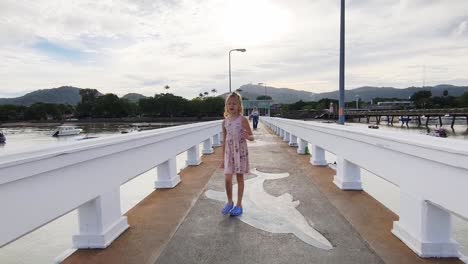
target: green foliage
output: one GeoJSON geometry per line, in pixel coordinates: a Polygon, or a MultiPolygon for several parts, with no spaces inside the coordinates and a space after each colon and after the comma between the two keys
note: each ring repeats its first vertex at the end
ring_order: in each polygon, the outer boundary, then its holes
{"type": "Polygon", "coordinates": [[[74,111],[73,107],[69,105],[40,103],[35,103],[25,109],[23,119],[26,120],[62,120],[66,114],[70,114],[74,111]]]}
{"type": "Polygon", "coordinates": [[[11,105],[0,105],[0,121],[19,120],[24,120],[24,114],[27,108],[28,107],[23,106],[11,105]]]}
{"type": "Polygon", "coordinates": [[[159,116],[163,117],[182,116],[222,116],[224,109],[224,99],[220,97],[209,97],[202,94],[202,96],[195,98],[190,101],[184,98],[170,94],[159,94],[151,98],[142,99],[139,101],[139,105],[141,113],[146,116],[159,116]]]}
{"type": "Polygon", "coordinates": [[[430,104],[431,108],[438,108],[436,109],[445,108],[452,108],[457,107],[457,101],[455,97],[451,96],[445,96],[443,97],[432,97],[431,100],[430,104]]]}
{"type": "Polygon", "coordinates": [[[411,100],[413,100],[417,108],[426,108],[430,106],[431,101],[430,99],[432,95],[431,91],[423,90],[424,91],[419,91],[414,93],[411,97],[411,100]]]}
{"type": "Polygon", "coordinates": [[[323,98],[317,102],[316,110],[320,110],[329,109],[331,101],[332,102],[333,102],[335,108],[337,108],[338,104],[338,100],[331,99],[327,98],[323,98]]]}
{"type": "Polygon", "coordinates": [[[465,92],[464,94],[457,98],[457,105],[460,107],[468,107],[468,92],[465,92]]]}
{"type": "Polygon", "coordinates": [[[261,95],[262,96],[257,96],[256,100],[272,100],[272,97],[271,96],[261,95]]]}

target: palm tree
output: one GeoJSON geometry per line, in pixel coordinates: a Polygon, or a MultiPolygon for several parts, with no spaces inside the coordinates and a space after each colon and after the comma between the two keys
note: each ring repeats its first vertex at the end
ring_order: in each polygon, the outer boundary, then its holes
{"type": "Polygon", "coordinates": [[[204,96],[208,96],[210,94],[206,91],[202,94],[204,94],[204,96]]]}
{"type": "Polygon", "coordinates": [[[166,90],[170,89],[170,86],[169,85],[165,85],[164,88],[166,90]]]}
{"type": "Polygon", "coordinates": [[[213,89],[212,88],[211,93],[216,94],[218,92],[217,89],[213,89]]]}
{"type": "Polygon", "coordinates": [[[203,93],[199,93],[199,97],[202,98],[203,98],[204,94],[203,93]]]}

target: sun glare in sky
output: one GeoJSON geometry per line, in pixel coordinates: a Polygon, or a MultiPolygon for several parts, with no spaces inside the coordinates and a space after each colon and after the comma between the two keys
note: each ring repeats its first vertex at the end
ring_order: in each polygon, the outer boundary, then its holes
{"type": "Polygon", "coordinates": [[[223,14],[223,29],[225,41],[231,43],[251,46],[267,42],[274,40],[279,39],[286,34],[289,27],[289,23],[290,15],[287,10],[283,9],[267,0],[254,1],[244,0],[240,0],[236,1],[230,1],[225,7],[223,14]]]}

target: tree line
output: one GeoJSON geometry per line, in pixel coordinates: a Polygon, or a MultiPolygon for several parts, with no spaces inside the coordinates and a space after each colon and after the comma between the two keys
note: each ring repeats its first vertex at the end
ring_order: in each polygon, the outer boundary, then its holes
{"type": "Polygon", "coordinates": [[[102,95],[95,89],[83,89],[80,91],[81,101],[77,106],[59,104],[37,103],[28,106],[6,105],[0,105],[0,121],[17,121],[40,120],[63,120],[71,117],[82,118],[115,118],[138,117],[200,117],[204,116],[217,117],[222,117],[224,110],[224,99],[220,97],[213,97],[205,95],[200,96],[191,100],[168,93],[156,94],[155,96],[142,99],[135,103],[111,93],[102,95]]]}
{"type": "MultiPolygon", "coordinates": [[[[414,108],[419,109],[431,109],[454,108],[468,108],[468,91],[458,97],[450,96],[446,90],[443,92],[443,96],[432,96],[431,91],[422,90],[414,93],[410,98],[414,105],[414,108]]],[[[290,111],[309,110],[321,111],[327,109],[329,109],[330,103],[334,103],[335,109],[338,105],[338,100],[326,98],[324,98],[318,101],[300,101],[282,106],[282,112],[284,113],[290,111]]],[[[397,101],[406,101],[405,99],[393,98],[373,98],[372,103],[377,104],[378,102],[397,101]]],[[[359,99],[358,101],[360,109],[366,109],[371,105],[371,102],[366,102],[359,99]]],[[[355,108],[356,101],[345,102],[345,108],[355,108]]]]}

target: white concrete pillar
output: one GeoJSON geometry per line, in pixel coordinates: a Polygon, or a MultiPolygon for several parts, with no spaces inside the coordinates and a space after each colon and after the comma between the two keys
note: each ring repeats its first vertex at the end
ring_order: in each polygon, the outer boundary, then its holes
{"type": "Polygon", "coordinates": [[[428,202],[423,199],[401,189],[400,197],[399,221],[394,221],[393,226],[392,233],[396,236],[416,253],[421,257],[459,257],[458,250],[458,244],[451,237],[451,213],[428,202]]]}
{"type": "Polygon", "coordinates": [[[291,133],[290,132],[290,137],[288,145],[292,147],[296,147],[298,146],[297,141],[297,137],[291,133]]]}
{"type": "Polygon", "coordinates": [[[212,154],[214,151],[212,147],[212,145],[211,138],[209,138],[203,141],[203,147],[202,154],[212,154]]]}
{"type": "Polygon", "coordinates": [[[289,142],[290,138],[290,133],[286,131],[284,131],[283,137],[283,141],[288,142],[289,142]]]}
{"type": "Polygon", "coordinates": [[[310,163],[315,166],[325,166],[328,164],[325,158],[325,150],[315,145],[311,145],[310,153],[311,153],[310,163]]]}
{"type": "Polygon", "coordinates": [[[216,147],[222,146],[221,145],[220,138],[219,134],[215,134],[213,137],[213,145],[211,146],[216,147]]]}
{"type": "Polygon", "coordinates": [[[155,182],[155,188],[172,188],[176,186],[180,181],[180,177],[177,173],[176,158],[174,157],[161,164],[160,163],[157,167],[157,172],[158,174],[157,179],[155,182]]]}
{"type": "Polygon", "coordinates": [[[122,216],[120,204],[120,188],[117,187],[102,194],[98,197],[78,207],[78,213],[79,233],[72,237],[73,246],[76,248],[105,248],[111,244],[115,239],[129,227],[126,216],[122,216]]]}
{"type": "Polygon", "coordinates": [[[186,165],[189,166],[196,166],[200,164],[201,162],[200,155],[199,146],[197,143],[196,145],[187,150],[187,158],[186,165]]]}
{"type": "Polygon", "coordinates": [[[298,138],[298,146],[297,153],[300,154],[306,154],[306,148],[308,144],[308,142],[300,138],[298,138]]]}
{"type": "Polygon", "coordinates": [[[360,173],[360,168],[356,164],[352,163],[345,159],[337,155],[337,165],[336,174],[333,181],[340,189],[345,190],[362,190],[362,187],[360,173]]]}

